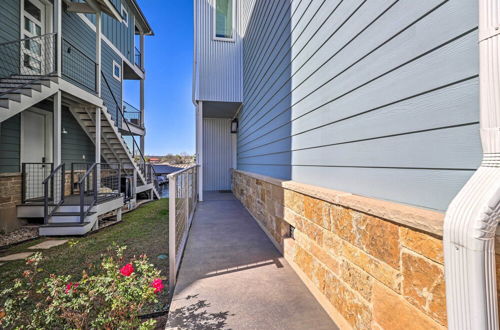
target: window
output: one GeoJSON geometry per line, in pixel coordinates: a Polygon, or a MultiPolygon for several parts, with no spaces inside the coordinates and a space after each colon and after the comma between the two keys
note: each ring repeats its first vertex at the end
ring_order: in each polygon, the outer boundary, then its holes
{"type": "Polygon", "coordinates": [[[215,23],[214,34],[214,39],[219,40],[234,40],[233,32],[234,24],[234,0],[215,0],[215,10],[214,19],[215,23]]]}
{"type": "Polygon", "coordinates": [[[113,61],[113,77],[119,81],[121,81],[121,66],[115,61],[113,61]]]}
{"type": "Polygon", "coordinates": [[[121,15],[123,19],[123,23],[128,27],[128,23],[129,19],[127,10],[126,9],[123,5],[122,3],[121,8],[121,15]]]}

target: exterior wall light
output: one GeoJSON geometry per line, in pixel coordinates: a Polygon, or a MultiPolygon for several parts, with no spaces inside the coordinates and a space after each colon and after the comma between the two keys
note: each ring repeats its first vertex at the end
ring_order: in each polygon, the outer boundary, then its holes
{"type": "Polygon", "coordinates": [[[238,133],[238,118],[237,120],[236,118],[232,120],[231,125],[231,133],[238,133]]]}

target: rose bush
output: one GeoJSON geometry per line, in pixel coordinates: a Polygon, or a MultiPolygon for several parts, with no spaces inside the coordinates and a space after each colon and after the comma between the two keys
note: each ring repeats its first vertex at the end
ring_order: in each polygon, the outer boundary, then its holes
{"type": "Polygon", "coordinates": [[[118,247],[111,256],[103,256],[100,265],[90,275],[84,271],[79,281],[71,281],[70,276],[51,275],[47,278],[40,278],[43,271],[40,267],[42,256],[39,252],[25,262],[29,268],[23,272],[21,277],[15,281],[12,287],[1,292],[0,323],[0,328],[13,329],[143,329],[152,329],[155,325],[155,320],[141,321],[138,317],[144,305],[157,302],[157,294],[164,289],[159,271],[152,266],[146,256],[137,257],[125,264],[123,254],[125,247],[118,247]]]}

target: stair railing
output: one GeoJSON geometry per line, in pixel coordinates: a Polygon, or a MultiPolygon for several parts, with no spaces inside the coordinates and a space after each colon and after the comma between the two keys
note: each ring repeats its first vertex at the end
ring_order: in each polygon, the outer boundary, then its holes
{"type": "Polygon", "coordinates": [[[81,178],[78,182],[79,193],[80,197],[80,223],[83,223],[85,219],[91,211],[92,208],[97,204],[98,196],[98,187],[97,183],[98,177],[98,163],[93,163],[86,172],[81,178]]]}
{"type": "MultiPolygon", "coordinates": [[[[37,77],[44,77],[56,73],[56,59],[57,53],[56,33],[49,33],[43,35],[6,42],[0,44],[0,79],[7,78],[18,75],[29,77],[28,80],[36,80],[37,77]]],[[[1,92],[0,95],[9,94],[12,90],[1,92]]],[[[23,87],[31,82],[28,82],[21,86],[23,87]]]]}
{"type": "Polygon", "coordinates": [[[52,172],[54,168],[54,163],[22,163],[22,171],[21,169],[22,177],[22,203],[32,202],[39,203],[43,202],[44,195],[44,191],[42,183],[52,172]]]}
{"type": "Polygon", "coordinates": [[[177,274],[184,251],[192,222],[197,205],[198,199],[198,171],[200,170],[198,165],[194,165],[168,175],[169,187],[169,252],[169,291],[172,295],[174,291],[177,274]]]}
{"type": "MultiPolygon", "coordinates": [[[[114,94],[104,73],[101,70],[102,79],[107,87],[109,92],[112,97],[117,108],[117,120],[121,119],[122,123],[125,123],[126,129],[132,137],[133,148],[139,152],[138,156],[140,161],[139,166],[141,172],[146,179],[146,163],[147,165],[146,159],[141,150],[134,137],[131,129],[123,113],[122,108],[116,98],[114,94]]],[[[157,181],[157,175],[153,167],[151,174],[154,181],[157,181]]],[[[135,158],[136,156],[135,151],[131,156],[135,158]]]]}
{"type": "Polygon", "coordinates": [[[63,163],[55,168],[46,179],[42,182],[44,190],[44,223],[47,224],[50,218],[64,202],[65,194],[65,182],[66,184],[65,175],[66,177],[65,168],[65,164],[63,163]],[[49,205],[49,201],[53,202],[49,205]],[[52,187],[54,189],[49,189],[52,187]]]}

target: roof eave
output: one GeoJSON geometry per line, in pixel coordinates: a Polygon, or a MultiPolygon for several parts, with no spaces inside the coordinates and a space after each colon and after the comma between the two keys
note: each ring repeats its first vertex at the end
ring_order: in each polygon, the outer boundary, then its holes
{"type": "Polygon", "coordinates": [[[132,5],[132,10],[134,10],[136,19],[141,30],[141,34],[151,36],[155,35],[150,25],[138,4],[136,0],[130,0],[130,1],[132,5]]]}

